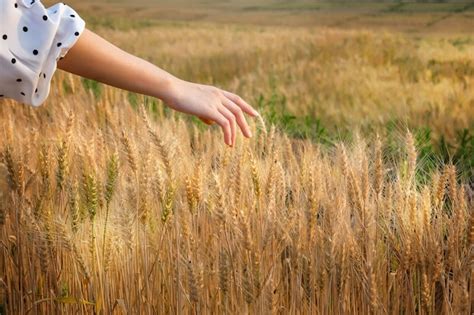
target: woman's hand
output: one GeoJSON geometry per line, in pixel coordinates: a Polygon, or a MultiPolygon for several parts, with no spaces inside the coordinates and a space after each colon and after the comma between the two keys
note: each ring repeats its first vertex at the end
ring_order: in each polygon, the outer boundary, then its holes
{"type": "Polygon", "coordinates": [[[220,125],[224,133],[224,140],[227,145],[232,146],[235,144],[237,125],[241,130],[244,136],[249,138],[253,136],[243,113],[255,117],[259,115],[255,109],[237,95],[212,86],[192,83],[178,79],[174,79],[165,93],[162,98],[168,106],[175,110],[185,113],[195,115],[207,124],[211,124],[214,122],[220,125]]]}

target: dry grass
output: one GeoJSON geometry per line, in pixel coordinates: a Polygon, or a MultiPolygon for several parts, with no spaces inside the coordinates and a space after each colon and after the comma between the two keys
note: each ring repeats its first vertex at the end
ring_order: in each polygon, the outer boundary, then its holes
{"type": "MultiPolygon", "coordinates": [[[[68,2],[93,21],[103,25],[129,28],[131,24],[144,26],[163,21],[173,22],[178,21],[210,22],[219,25],[226,24],[279,26],[300,27],[334,27],[353,30],[358,29],[391,30],[389,31],[416,33],[471,34],[474,26],[474,6],[466,1],[452,1],[445,3],[426,3],[386,1],[326,1],[304,0],[285,1],[275,0],[232,0],[226,1],[212,0],[202,1],[180,0],[139,0],[135,1],[117,0],[100,1],[86,0],[72,0],[68,2]]],[[[55,0],[43,0],[44,3],[53,4],[55,0]]]]}
{"type": "Polygon", "coordinates": [[[235,149],[224,148],[220,134],[208,131],[201,133],[187,125],[181,118],[158,116],[158,123],[143,111],[137,114],[118,91],[107,89],[100,103],[82,89],[64,98],[59,98],[57,84],[49,104],[37,110],[5,102],[0,109],[4,124],[0,144],[2,152],[1,201],[1,302],[7,314],[40,313],[186,313],[282,313],[331,314],[468,313],[471,308],[471,267],[472,221],[468,196],[469,187],[458,182],[455,166],[447,165],[422,184],[417,179],[417,154],[411,134],[406,135],[406,151],[398,161],[384,161],[382,141],[371,147],[360,138],[351,148],[341,144],[330,151],[306,141],[292,140],[272,128],[267,133],[255,131],[256,138],[250,141],[240,138],[235,149]]]}
{"type": "Polygon", "coordinates": [[[229,25],[216,28],[215,24],[194,23],[179,25],[164,25],[146,28],[147,36],[142,36],[144,30],[121,31],[99,28],[99,33],[125,49],[159,65],[185,79],[216,84],[223,88],[237,92],[264,111],[272,105],[277,112],[320,119],[326,128],[342,133],[356,129],[362,132],[380,130],[392,122],[411,128],[428,127],[436,139],[443,135],[452,140],[457,129],[474,128],[474,37],[470,35],[464,36],[428,36],[414,37],[409,35],[368,31],[349,31],[333,29],[318,29],[274,27],[236,26],[229,25]]]}
{"type": "Polygon", "coordinates": [[[148,60],[185,79],[219,85],[223,88],[236,91],[255,105],[265,106],[271,103],[277,111],[300,117],[305,116],[320,119],[325,127],[333,132],[344,133],[358,128],[361,132],[379,130],[392,123],[413,129],[426,127],[432,130],[435,139],[442,135],[451,140],[455,137],[456,129],[472,129],[474,125],[474,28],[465,21],[472,21],[473,7],[464,3],[429,4],[357,3],[333,4],[300,0],[293,3],[262,0],[257,2],[231,1],[223,3],[209,2],[139,1],[132,4],[117,0],[107,3],[82,1],[70,3],[86,18],[88,26],[121,47],[148,60]],[[418,25],[411,31],[401,27],[411,24],[408,20],[419,23],[432,14],[447,17],[433,24],[434,30],[418,25]],[[309,14],[313,19],[310,24],[285,25],[288,16],[304,22],[304,14],[309,14]],[[203,12],[204,18],[168,15],[159,11],[164,9],[181,14],[203,12]],[[244,12],[257,13],[256,22],[249,18],[244,12]],[[285,15],[268,19],[265,13],[285,15]],[[218,14],[224,14],[225,24],[219,23],[218,14]],[[459,23],[458,27],[451,26],[448,22],[453,19],[459,23]],[[381,20],[377,23],[369,22],[371,18],[381,20]],[[353,25],[352,21],[359,21],[361,25],[353,25]],[[336,21],[347,23],[347,27],[336,21]],[[314,6],[322,8],[315,11],[314,6]],[[228,16],[235,16],[239,21],[228,16]]]}

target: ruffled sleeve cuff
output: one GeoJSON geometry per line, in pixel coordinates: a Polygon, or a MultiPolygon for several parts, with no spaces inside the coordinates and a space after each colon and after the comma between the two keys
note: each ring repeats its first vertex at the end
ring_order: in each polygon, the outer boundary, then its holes
{"type": "MultiPolygon", "coordinates": [[[[33,97],[32,104],[34,106],[38,106],[43,103],[50,93],[51,81],[54,74],[57,69],[57,61],[65,56],[68,52],[75,44],[85,29],[85,22],[77,13],[77,12],[67,5],[60,3],[46,9],[45,15],[51,22],[55,24],[55,32],[53,39],[50,43],[49,51],[41,66],[38,83],[34,91],[37,91],[33,97]]],[[[28,2],[33,0],[22,0],[28,2]]]]}

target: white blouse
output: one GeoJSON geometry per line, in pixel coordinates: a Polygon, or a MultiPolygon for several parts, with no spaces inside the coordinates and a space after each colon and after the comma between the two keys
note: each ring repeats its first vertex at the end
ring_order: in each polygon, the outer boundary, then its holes
{"type": "Polygon", "coordinates": [[[0,0],[0,98],[9,98],[35,106],[41,105],[49,95],[51,80],[57,68],[57,61],[66,55],[68,51],[76,42],[85,27],[85,22],[73,9],[63,3],[59,3],[47,9],[39,0],[0,0]]]}

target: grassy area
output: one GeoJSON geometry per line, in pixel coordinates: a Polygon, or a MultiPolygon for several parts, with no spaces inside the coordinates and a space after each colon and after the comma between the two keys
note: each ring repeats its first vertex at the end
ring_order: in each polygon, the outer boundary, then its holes
{"type": "Polygon", "coordinates": [[[269,1],[141,1],[135,2],[113,1],[106,3],[82,1],[73,4],[85,16],[89,26],[118,45],[155,63],[185,79],[213,84],[236,91],[261,109],[269,121],[294,137],[303,137],[330,144],[342,139],[351,140],[356,132],[368,137],[377,133],[391,138],[408,128],[429,136],[431,152],[427,154],[432,160],[457,162],[466,178],[472,177],[473,155],[474,98],[473,94],[474,62],[473,5],[464,2],[432,3],[269,1]],[[146,29],[147,37],[138,36],[146,29]],[[94,10],[100,10],[101,15],[94,14],[94,10]]]}
{"type": "MultiPolygon", "coordinates": [[[[395,137],[407,128],[429,134],[432,152],[426,155],[438,161],[456,160],[467,179],[472,176],[472,163],[474,113],[472,88],[474,76],[474,35],[468,32],[460,33],[455,30],[442,34],[393,32],[367,29],[363,30],[350,30],[331,27],[304,27],[255,25],[251,22],[216,27],[216,23],[182,19],[174,21],[115,19],[96,18],[89,19],[92,28],[121,47],[146,59],[185,79],[213,84],[236,91],[257,106],[266,116],[268,120],[295,137],[305,137],[331,144],[340,139],[350,140],[356,132],[370,137],[377,133],[389,137],[395,137]],[[147,37],[140,36],[146,27],[147,37]]],[[[388,13],[379,13],[388,15],[383,19],[388,26],[396,18],[388,13]]],[[[461,4],[441,4],[453,8],[443,13],[448,14],[461,4]]],[[[371,5],[363,4],[357,10],[367,10],[371,5]]],[[[420,19],[420,13],[412,13],[414,19],[420,19]]],[[[418,4],[408,4],[409,7],[418,8],[418,4]]],[[[337,15],[346,9],[338,8],[337,15]]]]}
{"type": "MultiPolygon", "coordinates": [[[[242,24],[281,26],[326,27],[336,27],[348,29],[382,29],[394,31],[425,33],[471,33],[474,26],[474,9],[472,4],[463,2],[429,3],[361,2],[332,2],[299,0],[295,1],[277,1],[273,0],[245,1],[191,1],[187,0],[173,1],[158,0],[122,1],[117,0],[113,1],[101,2],[87,0],[83,1],[72,0],[68,2],[88,17],[93,19],[94,11],[101,11],[100,19],[110,20],[120,19],[124,17],[132,24],[128,27],[134,27],[146,20],[150,23],[166,21],[195,21],[225,24],[231,23],[242,24]],[[136,18],[140,22],[133,22],[136,18]]],[[[54,1],[45,1],[46,4],[54,1]]]]}

